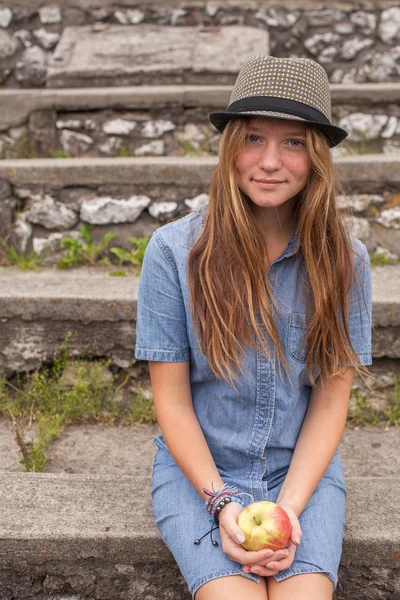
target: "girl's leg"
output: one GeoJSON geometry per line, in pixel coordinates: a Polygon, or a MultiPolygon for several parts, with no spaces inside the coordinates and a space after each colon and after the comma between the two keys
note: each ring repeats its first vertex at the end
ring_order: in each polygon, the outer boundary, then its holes
{"type": "Polygon", "coordinates": [[[260,583],[257,583],[240,575],[231,575],[213,579],[202,585],[195,594],[195,600],[221,600],[225,599],[234,600],[268,600],[265,578],[263,577],[260,578],[260,583]]]}
{"type": "Polygon", "coordinates": [[[269,600],[332,600],[333,592],[333,585],[330,579],[324,573],[302,573],[277,582],[273,577],[268,577],[267,582],[268,596],[269,600]]]}

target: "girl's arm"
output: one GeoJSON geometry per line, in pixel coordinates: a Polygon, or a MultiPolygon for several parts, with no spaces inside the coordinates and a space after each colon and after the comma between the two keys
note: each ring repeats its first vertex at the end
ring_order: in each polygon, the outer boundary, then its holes
{"type": "MultiPolygon", "coordinates": [[[[175,461],[187,478],[204,500],[209,500],[208,496],[203,491],[203,486],[211,490],[213,481],[215,490],[220,489],[224,483],[218,471],[193,408],[190,385],[189,368],[189,361],[174,362],[149,361],[150,372],[155,408],[159,425],[169,450],[175,461]]],[[[252,565],[266,563],[271,550],[249,551],[244,550],[238,541],[245,541],[243,533],[237,524],[237,518],[243,507],[235,501],[225,507],[221,514],[221,529],[222,547],[225,553],[233,560],[242,564],[252,565]],[[241,535],[241,540],[235,536],[241,535]]]]}
{"type": "Polygon", "coordinates": [[[312,390],[306,415],[301,428],[289,469],[277,500],[277,504],[292,506],[297,516],[301,514],[325,472],[340,442],[346,423],[350,393],[354,372],[354,367],[347,367],[344,375],[335,377],[329,384],[325,384],[323,389],[319,378],[312,390]]]}
{"type": "Polygon", "coordinates": [[[209,500],[208,496],[203,492],[203,488],[212,489],[212,481],[216,490],[220,489],[224,483],[217,469],[203,433],[193,408],[190,384],[189,361],[179,362],[173,362],[149,361],[149,366],[154,402],[158,423],[171,455],[184,474],[204,500],[209,500]]]}

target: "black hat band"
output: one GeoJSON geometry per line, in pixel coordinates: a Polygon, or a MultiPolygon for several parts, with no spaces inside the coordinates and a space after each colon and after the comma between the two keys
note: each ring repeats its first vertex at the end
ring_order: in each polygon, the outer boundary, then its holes
{"type": "Polygon", "coordinates": [[[250,111],[265,111],[280,112],[295,115],[308,121],[313,121],[329,125],[331,125],[330,121],[318,110],[300,102],[276,97],[260,96],[253,96],[233,102],[227,109],[229,112],[240,113],[250,111]]]}

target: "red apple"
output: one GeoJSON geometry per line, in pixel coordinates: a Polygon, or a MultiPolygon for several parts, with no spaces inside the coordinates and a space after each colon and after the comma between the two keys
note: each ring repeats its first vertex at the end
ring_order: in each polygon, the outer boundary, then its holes
{"type": "Polygon", "coordinates": [[[287,547],[289,541],[291,537],[292,527],[288,516],[285,510],[275,503],[268,501],[262,501],[249,504],[239,515],[237,522],[247,539],[241,544],[245,549],[251,551],[257,551],[263,549],[279,550],[287,547]]]}

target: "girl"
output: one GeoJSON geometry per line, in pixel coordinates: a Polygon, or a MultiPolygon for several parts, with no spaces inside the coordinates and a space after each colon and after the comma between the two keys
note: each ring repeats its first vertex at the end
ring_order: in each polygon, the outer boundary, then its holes
{"type": "Polygon", "coordinates": [[[148,361],[160,434],[154,440],[158,449],[153,464],[152,497],[156,525],[179,567],[195,600],[331,600],[337,580],[345,518],[345,489],[338,447],[345,426],[353,372],[369,373],[363,365],[371,364],[371,289],[369,259],[364,244],[348,234],[337,209],[336,196],[339,188],[329,151],[348,135],[330,122],[331,101],[328,79],[323,67],[310,59],[255,56],[240,71],[226,112],[210,114],[211,123],[221,132],[219,163],[212,178],[208,206],[159,228],[149,241],[140,278],[135,356],[148,361]],[[241,545],[245,538],[237,523],[238,515],[250,501],[273,500],[285,509],[292,523],[292,539],[285,550],[246,551],[241,545]]]}

